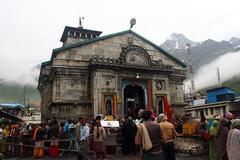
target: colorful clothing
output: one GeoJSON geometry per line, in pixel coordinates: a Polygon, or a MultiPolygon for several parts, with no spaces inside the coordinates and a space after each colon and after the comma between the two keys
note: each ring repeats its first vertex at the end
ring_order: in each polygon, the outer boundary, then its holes
{"type": "MultiPolygon", "coordinates": [[[[9,137],[10,132],[9,127],[10,126],[6,126],[3,130],[3,135],[2,133],[3,138],[2,143],[7,143],[7,141],[9,137]]],[[[8,145],[6,144],[1,146],[3,147],[2,148],[1,147],[2,153],[6,152],[7,148],[8,150],[8,145]]]]}
{"type": "Polygon", "coordinates": [[[16,144],[19,144],[20,130],[20,126],[17,124],[13,124],[10,128],[10,135],[9,133],[10,139],[10,143],[14,144],[13,145],[9,145],[9,149],[11,154],[15,156],[18,155],[19,151],[20,153],[20,147],[16,144]]]}
{"type": "Polygon", "coordinates": [[[227,152],[229,160],[239,160],[240,154],[240,130],[238,129],[231,129],[229,132],[227,142],[227,152]]]}
{"type": "Polygon", "coordinates": [[[161,122],[160,125],[161,129],[165,135],[166,139],[165,140],[165,144],[163,146],[163,152],[165,160],[175,160],[175,155],[174,144],[173,142],[176,136],[176,132],[175,128],[172,123],[165,121],[161,122]]]}
{"type": "Polygon", "coordinates": [[[44,157],[44,141],[43,141],[45,136],[45,132],[43,128],[39,127],[35,129],[34,135],[35,145],[34,151],[33,155],[34,153],[34,158],[40,158],[44,157]]]}
{"type": "Polygon", "coordinates": [[[89,135],[90,131],[90,128],[86,125],[82,126],[81,124],[80,126],[80,132],[79,130],[80,134],[80,140],[88,140],[89,135]]]}
{"type": "Polygon", "coordinates": [[[166,143],[171,142],[173,142],[174,138],[175,140],[176,134],[175,128],[172,123],[165,121],[163,122],[161,122],[160,125],[162,131],[164,132],[166,140],[165,139],[166,143]]]}
{"type": "Polygon", "coordinates": [[[221,119],[220,122],[218,132],[216,138],[216,144],[218,153],[220,157],[220,160],[225,160],[227,157],[226,145],[227,141],[228,133],[229,131],[227,125],[227,120],[225,119],[221,119]]]}
{"type": "Polygon", "coordinates": [[[212,138],[209,142],[209,160],[219,160],[219,156],[216,148],[216,138],[218,130],[218,121],[214,120],[210,128],[210,133],[212,137],[212,138]]]}
{"type": "Polygon", "coordinates": [[[93,131],[94,137],[94,150],[97,152],[105,152],[105,144],[104,142],[106,137],[106,133],[104,128],[100,126],[99,127],[95,126],[93,131]]]}
{"type": "Polygon", "coordinates": [[[0,153],[3,153],[2,149],[4,145],[3,142],[3,130],[4,129],[0,128],[0,153]]]}
{"type": "Polygon", "coordinates": [[[162,145],[163,142],[165,142],[165,136],[161,129],[159,124],[155,123],[150,120],[145,122],[144,121],[144,126],[145,126],[148,133],[149,134],[145,134],[145,132],[141,126],[139,127],[138,125],[138,128],[137,133],[135,138],[135,142],[137,145],[141,145],[143,148],[147,148],[143,151],[142,159],[145,160],[149,160],[149,159],[153,160],[157,159],[159,160],[163,160],[162,145]],[[148,138],[148,136],[149,136],[151,145],[153,146],[150,148],[146,147],[149,146],[148,141],[145,140],[145,138],[149,139],[148,138]],[[147,137],[144,136],[144,135],[148,135],[147,137]],[[146,144],[143,144],[144,143],[146,144]]]}

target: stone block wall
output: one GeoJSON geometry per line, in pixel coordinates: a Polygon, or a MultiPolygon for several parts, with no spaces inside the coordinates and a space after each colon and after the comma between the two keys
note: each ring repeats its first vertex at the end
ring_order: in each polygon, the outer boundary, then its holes
{"type": "MultiPolygon", "coordinates": [[[[95,115],[100,112],[101,108],[102,93],[108,93],[115,94],[117,98],[117,106],[121,107],[121,102],[119,102],[120,96],[119,80],[126,78],[132,79],[136,78],[136,71],[118,71],[114,69],[101,69],[89,70],[89,63],[92,56],[98,55],[99,57],[119,59],[122,48],[131,45],[136,45],[145,49],[148,53],[152,61],[153,60],[160,60],[165,65],[171,65],[176,69],[183,70],[182,66],[175,62],[170,58],[161,52],[153,46],[142,39],[130,33],[128,33],[123,35],[117,36],[103,40],[101,40],[88,44],[74,48],[64,50],[54,54],[51,64],[52,71],[50,76],[52,80],[51,88],[47,89],[40,94],[44,97],[42,103],[44,112],[49,116],[53,113],[57,114],[60,118],[71,116],[70,112],[75,114],[72,116],[78,116],[82,114],[88,115],[93,114],[95,115]],[[131,38],[131,44],[129,43],[131,38]],[[111,83],[108,86],[107,83],[111,83]]],[[[181,84],[173,82],[169,79],[170,73],[161,74],[159,73],[149,73],[139,72],[141,79],[148,80],[152,80],[152,91],[153,105],[156,105],[156,97],[160,95],[168,95],[169,104],[174,103],[179,103],[183,102],[183,93],[180,88],[181,84]],[[163,82],[163,88],[157,88],[157,82],[163,82]]],[[[122,112],[121,110],[117,110],[118,113],[122,112]]],[[[179,83],[183,83],[181,79],[179,83]]]]}
{"type": "MultiPolygon", "coordinates": [[[[57,61],[57,63],[52,63],[56,65],[61,65],[61,63],[65,63],[66,64],[68,62],[60,62],[59,60],[65,61],[67,60],[69,61],[74,60],[85,61],[89,61],[92,56],[97,55],[107,58],[107,57],[112,58],[119,58],[120,54],[122,51],[122,47],[128,46],[129,44],[128,39],[131,38],[133,39],[133,45],[141,46],[142,48],[146,49],[152,60],[162,60],[163,63],[167,65],[171,65],[178,69],[182,68],[183,67],[176,63],[168,57],[152,46],[141,39],[137,37],[132,34],[129,33],[127,34],[99,41],[89,44],[76,48],[74,48],[58,53],[56,57],[55,56],[54,61],[57,61]]],[[[84,64],[80,61],[79,63],[73,64],[72,65],[76,66],[80,66],[84,64]]]]}

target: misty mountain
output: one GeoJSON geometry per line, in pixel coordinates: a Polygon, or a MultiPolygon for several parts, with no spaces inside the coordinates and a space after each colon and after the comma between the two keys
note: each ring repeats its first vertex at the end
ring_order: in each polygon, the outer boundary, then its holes
{"type": "Polygon", "coordinates": [[[0,103],[17,103],[24,104],[24,94],[25,96],[25,104],[28,105],[32,105],[36,102],[34,101],[38,101],[41,99],[40,96],[39,92],[38,92],[37,88],[29,85],[26,85],[24,89],[24,86],[22,85],[11,83],[5,83],[0,81],[0,103]]]}
{"type": "Polygon", "coordinates": [[[166,50],[170,51],[175,50],[185,50],[186,48],[186,44],[192,44],[190,45],[194,46],[201,44],[199,42],[195,42],[188,39],[182,34],[181,33],[177,34],[178,33],[172,33],[170,37],[163,43],[160,46],[166,50]]]}
{"type": "Polygon", "coordinates": [[[223,41],[219,42],[209,39],[202,42],[195,42],[191,40],[190,40],[182,34],[173,33],[167,40],[160,45],[162,48],[166,50],[174,56],[178,58],[180,60],[188,64],[189,56],[188,56],[186,44],[190,44],[190,50],[192,57],[193,70],[195,71],[203,65],[208,63],[220,56],[228,52],[236,51],[240,46],[240,39],[236,37],[231,38],[229,41],[223,41]]]}

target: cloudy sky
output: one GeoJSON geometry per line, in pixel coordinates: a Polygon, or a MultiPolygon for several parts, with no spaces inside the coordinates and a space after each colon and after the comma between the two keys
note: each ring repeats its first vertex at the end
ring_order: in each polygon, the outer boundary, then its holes
{"type": "Polygon", "coordinates": [[[182,33],[190,39],[197,41],[202,41],[210,38],[218,41],[227,40],[234,36],[240,37],[240,31],[239,33],[240,23],[239,19],[240,13],[240,0],[144,0],[100,0],[12,0],[6,1],[1,1],[0,10],[0,65],[0,79],[5,79],[9,81],[15,80],[26,83],[32,83],[32,77],[38,73],[33,67],[42,62],[50,59],[52,49],[61,46],[60,39],[65,25],[78,27],[78,17],[81,16],[85,17],[83,24],[84,28],[103,31],[103,35],[109,34],[129,29],[129,22],[132,17],[137,18],[137,23],[133,30],[138,33],[157,44],[162,43],[172,32],[182,33]]]}

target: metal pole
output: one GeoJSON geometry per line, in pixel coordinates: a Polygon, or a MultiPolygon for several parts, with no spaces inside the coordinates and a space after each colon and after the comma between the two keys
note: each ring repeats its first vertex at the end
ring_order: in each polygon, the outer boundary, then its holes
{"type": "Polygon", "coordinates": [[[23,96],[23,103],[25,107],[26,94],[26,88],[25,84],[23,89],[25,90],[23,90],[24,96],[23,94],[24,98],[23,96]]]}
{"type": "Polygon", "coordinates": [[[189,75],[191,84],[191,88],[193,95],[191,96],[195,96],[195,85],[193,77],[193,71],[192,60],[192,56],[190,51],[190,47],[191,45],[192,44],[188,43],[185,45],[189,48],[187,48],[188,56],[189,70],[189,75]]]}

